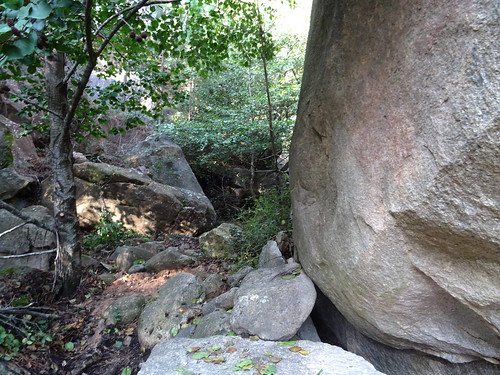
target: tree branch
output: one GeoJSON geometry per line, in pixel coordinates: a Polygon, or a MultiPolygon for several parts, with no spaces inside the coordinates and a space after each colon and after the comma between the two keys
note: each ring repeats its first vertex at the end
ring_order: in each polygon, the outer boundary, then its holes
{"type": "Polygon", "coordinates": [[[91,16],[92,12],[93,2],[92,0],[87,0],[85,6],[85,24],[86,44],[86,48],[89,55],[92,59],[94,52],[92,41],[92,21],[91,16]]]}
{"type": "Polygon", "coordinates": [[[30,253],[21,254],[5,256],[0,256],[0,259],[4,259],[21,258],[31,256],[41,255],[44,254],[53,253],[57,251],[57,249],[51,249],[49,250],[41,251],[30,253]]]}
{"type": "Polygon", "coordinates": [[[20,100],[25,103],[33,106],[38,109],[42,111],[47,112],[51,114],[60,118],[62,118],[60,115],[46,107],[44,107],[39,104],[28,99],[22,95],[21,95],[17,93],[10,92],[10,95],[17,97],[20,100]]]}
{"type": "Polygon", "coordinates": [[[28,223],[24,222],[18,225],[16,225],[16,226],[1,233],[0,232],[0,237],[1,237],[9,233],[14,231],[23,226],[27,224],[28,223]]]}
{"type": "Polygon", "coordinates": [[[55,229],[51,226],[39,221],[39,220],[30,217],[26,215],[12,206],[2,201],[0,201],[0,209],[3,209],[9,212],[15,216],[25,221],[25,224],[30,224],[28,223],[34,224],[48,231],[55,233],[55,229]]]}

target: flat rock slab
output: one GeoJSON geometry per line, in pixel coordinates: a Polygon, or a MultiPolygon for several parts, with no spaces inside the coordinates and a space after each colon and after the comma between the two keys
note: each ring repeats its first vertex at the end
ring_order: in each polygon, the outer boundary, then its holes
{"type": "Polygon", "coordinates": [[[245,339],[240,337],[214,336],[208,338],[198,339],[177,338],[159,343],[152,351],[151,355],[137,375],[156,375],[173,374],[196,375],[226,375],[238,373],[246,374],[265,373],[280,375],[371,375],[384,374],[379,372],[368,362],[361,357],[337,347],[324,343],[305,341],[297,341],[290,345],[280,346],[279,342],[245,339]]]}

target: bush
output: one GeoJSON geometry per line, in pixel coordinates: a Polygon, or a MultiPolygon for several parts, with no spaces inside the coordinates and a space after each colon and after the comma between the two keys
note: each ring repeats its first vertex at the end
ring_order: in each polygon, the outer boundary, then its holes
{"type": "Polygon", "coordinates": [[[274,238],[278,232],[291,230],[292,226],[290,211],[291,207],[290,192],[286,189],[280,189],[276,188],[265,192],[246,210],[241,213],[236,223],[242,228],[241,234],[237,236],[235,246],[240,255],[241,265],[245,264],[255,265],[257,258],[266,242],[274,238]]]}
{"type": "Polygon", "coordinates": [[[102,210],[100,218],[95,230],[95,233],[90,233],[83,238],[83,247],[90,250],[100,245],[103,245],[107,247],[115,247],[123,244],[133,238],[137,237],[136,233],[132,231],[124,229],[121,222],[117,222],[113,220],[112,215],[108,210],[102,210]]]}

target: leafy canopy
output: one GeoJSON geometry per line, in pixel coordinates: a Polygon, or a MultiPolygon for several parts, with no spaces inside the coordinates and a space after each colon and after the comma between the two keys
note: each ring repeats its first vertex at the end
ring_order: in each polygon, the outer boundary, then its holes
{"type": "MultiPolygon", "coordinates": [[[[188,68],[204,76],[211,72],[221,70],[223,61],[229,57],[231,51],[237,51],[248,60],[257,57],[261,53],[255,5],[252,1],[225,0],[140,0],[132,2],[124,0],[5,0],[0,6],[0,43],[0,79],[14,79],[28,83],[16,97],[29,104],[25,111],[28,115],[47,106],[43,88],[42,63],[44,56],[49,56],[56,51],[64,53],[69,64],[65,81],[68,85],[68,97],[79,137],[88,135],[105,136],[100,126],[106,120],[102,115],[112,108],[131,113],[125,126],[112,129],[114,133],[121,132],[142,122],[143,114],[153,118],[160,116],[164,107],[173,106],[183,98],[179,89],[187,77],[185,73],[188,68]],[[113,83],[104,87],[94,86],[87,88],[88,95],[82,96],[78,93],[79,85],[86,87],[86,75],[90,70],[103,79],[115,78],[113,83]],[[117,76],[127,77],[116,81],[117,76]]],[[[270,34],[266,32],[268,55],[272,54],[274,46],[270,38],[270,34]]],[[[273,8],[267,7],[268,14],[273,8]]]]}

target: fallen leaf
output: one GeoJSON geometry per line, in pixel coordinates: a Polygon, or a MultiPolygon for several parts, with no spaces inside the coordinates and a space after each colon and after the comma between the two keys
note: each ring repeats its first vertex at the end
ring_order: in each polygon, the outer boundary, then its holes
{"type": "Polygon", "coordinates": [[[282,359],[282,357],[269,356],[271,357],[268,358],[269,362],[274,363],[279,363],[282,359]]]}
{"type": "Polygon", "coordinates": [[[229,347],[226,351],[228,353],[233,353],[237,351],[237,348],[233,347],[229,347]]]}
{"type": "Polygon", "coordinates": [[[304,350],[300,347],[298,346],[294,346],[288,349],[292,352],[301,352],[299,351],[304,350]]]}
{"type": "Polygon", "coordinates": [[[300,350],[298,353],[302,355],[306,356],[310,354],[310,352],[306,350],[300,350]]]}
{"type": "Polygon", "coordinates": [[[200,350],[202,348],[200,347],[194,347],[187,349],[187,352],[190,353],[194,353],[200,350]]]}
{"type": "Polygon", "coordinates": [[[298,342],[296,341],[288,341],[284,342],[281,342],[277,343],[277,346],[292,346],[296,344],[298,342]]]}
{"type": "Polygon", "coordinates": [[[198,351],[191,356],[192,358],[197,360],[207,358],[210,356],[210,353],[205,351],[198,351]]]}
{"type": "Polygon", "coordinates": [[[218,356],[211,358],[207,358],[203,359],[203,361],[209,363],[220,364],[225,362],[225,358],[223,356],[219,355],[218,356]]]}

